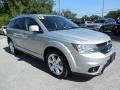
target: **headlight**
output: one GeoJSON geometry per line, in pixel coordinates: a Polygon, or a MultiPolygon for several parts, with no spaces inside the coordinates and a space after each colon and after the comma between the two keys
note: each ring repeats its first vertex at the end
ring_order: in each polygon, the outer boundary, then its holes
{"type": "Polygon", "coordinates": [[[72,42],[72,46],[81,54],[87,53],[91,53],[98,52],[98,49],[96,45],[90,44],[73,44],[72,42]]]}

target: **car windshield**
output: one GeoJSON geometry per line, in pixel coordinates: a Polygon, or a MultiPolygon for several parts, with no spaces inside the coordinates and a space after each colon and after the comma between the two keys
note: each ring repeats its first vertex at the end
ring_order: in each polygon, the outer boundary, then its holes
{"type": "Polygon", "coordinates": [[[104,23],[106,21],[104,20],[99,20],[95,21],[95,23],[104,23]]]}
{"type": "Polygon", "coordinates": [[[39,16],[40,21],[43,23],[48,30],[49,31],[63,30],[66,30],[78,28],[80,27],[71,21],[61,16],[39,16]]]}

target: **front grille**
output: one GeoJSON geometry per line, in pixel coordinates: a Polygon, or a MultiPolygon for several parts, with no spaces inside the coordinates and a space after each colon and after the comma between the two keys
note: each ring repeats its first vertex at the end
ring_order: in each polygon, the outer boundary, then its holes
{"type": "Polygon", "coordinates": [[[107,41],[109,42],[100,43],[102,44],[97,44],[98,50],[104,54],[108,53],[108,51],[109,53],[112,47],[112,45],[111,41],[107,41]]]}

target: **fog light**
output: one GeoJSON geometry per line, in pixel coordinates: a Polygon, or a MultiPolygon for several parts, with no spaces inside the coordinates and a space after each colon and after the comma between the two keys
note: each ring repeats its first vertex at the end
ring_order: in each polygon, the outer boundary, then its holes
{"type": "Polygon", "coordinates": [[[88,70],[89,73],[93,73],[97,72],[100,66],[95,66],[97,67],[93,67],[88,70]]]}

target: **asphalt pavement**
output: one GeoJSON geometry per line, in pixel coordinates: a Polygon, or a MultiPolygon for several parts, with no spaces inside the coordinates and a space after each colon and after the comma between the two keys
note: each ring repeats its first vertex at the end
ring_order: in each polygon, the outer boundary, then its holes
{"type": "Polygon", "coordinates": [[[101,75],[93,78],[89,78],[81,76],[77,76],[73,75],[65,79],[60,80],[52,76],[48,71],[43,62],[39,61],[36,59],[28,55],[23,53],[19,53],[19,54],[15,56],[10,54],[6,38],[5,36],[0,36],[0,90],[120,90],[120,36],[115,36],[109,35],[111,36],[113,41],[113,45],[115,48],[117,53],[115,61],[112,64],[106,72],[105,72],[101,75]]]}

